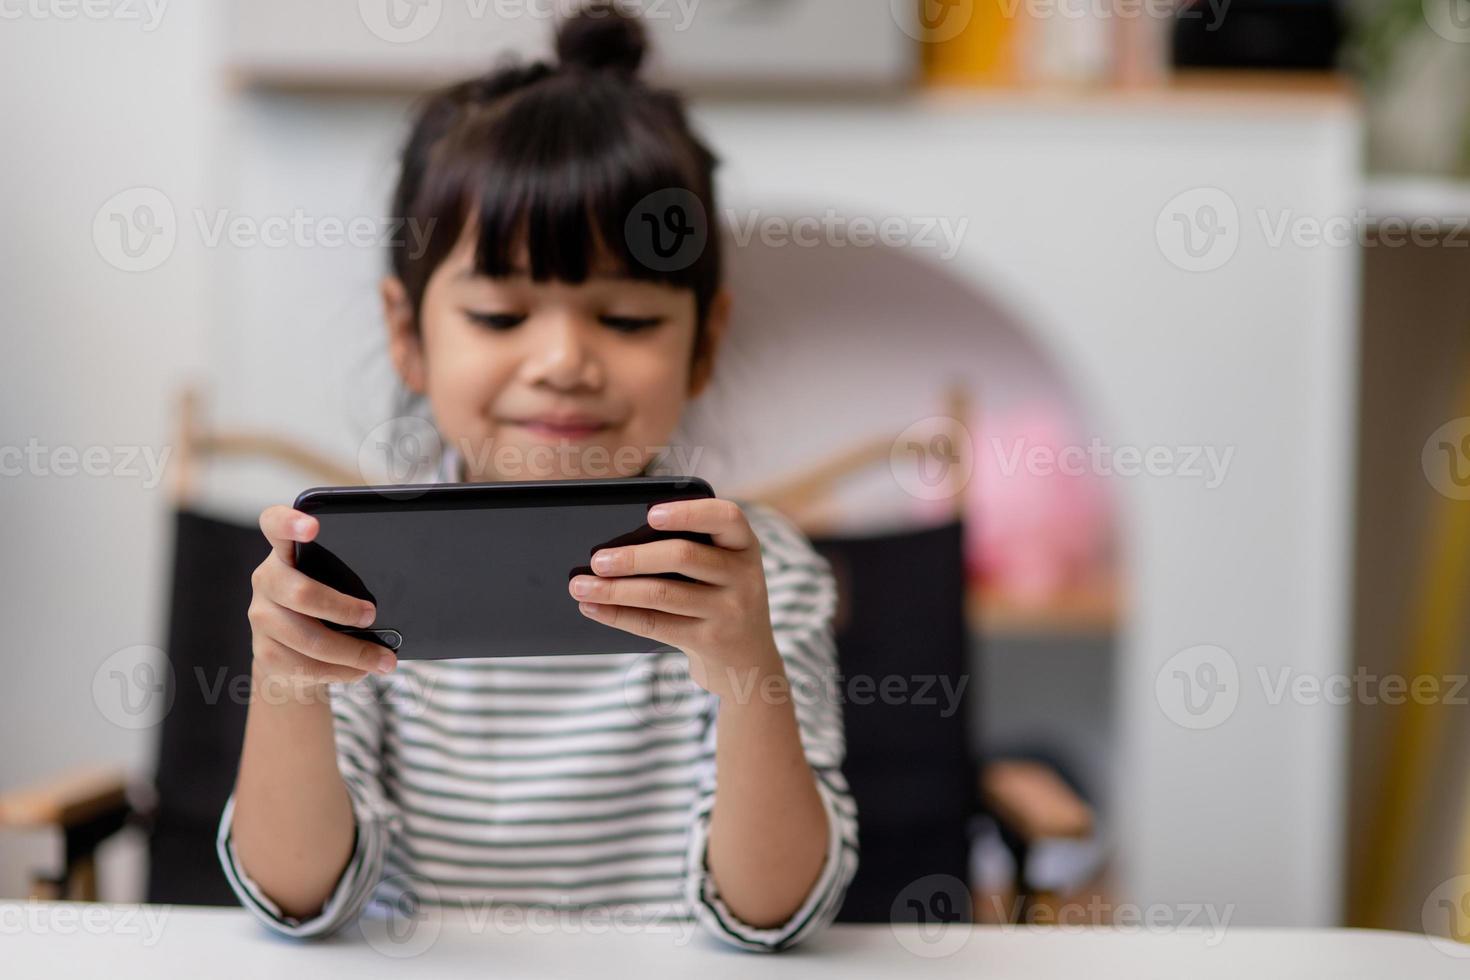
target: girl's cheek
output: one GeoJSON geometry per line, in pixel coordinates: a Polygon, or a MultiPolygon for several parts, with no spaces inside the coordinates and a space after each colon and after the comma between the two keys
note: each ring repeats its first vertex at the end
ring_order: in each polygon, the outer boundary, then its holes
{"type": "Polygon", "coordinates": [[[437,373],[431,372],[430,400],[442,437],[456,444],[466,441],[477,442],[493,435],[495,410],[501,389],[501,380],[489,365],[482,365],[470,357],[456,361],[446,357],[437,373]]]}

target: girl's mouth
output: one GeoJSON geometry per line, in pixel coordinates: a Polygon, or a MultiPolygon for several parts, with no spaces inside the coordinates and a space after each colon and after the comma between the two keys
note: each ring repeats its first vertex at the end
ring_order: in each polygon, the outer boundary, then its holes
{"type": "Polygon", "coordinates": [[[511,423],[540,438],[559,440],[563,439],[578,440],[590,438],[607,429],[609,425],[604,422],[578,421],[572,422],[555,422],[547,420],[532,419],[518,421],[511,423]]]}

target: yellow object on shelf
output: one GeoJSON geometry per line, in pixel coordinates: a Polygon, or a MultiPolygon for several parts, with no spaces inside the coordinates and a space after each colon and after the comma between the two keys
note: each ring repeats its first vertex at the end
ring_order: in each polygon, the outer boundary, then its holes
{"type": "Polygon", "coordinates": [[[919,8],[919,25],[924,34],[922,45],[925,82],[936,84],[1013,84],[1022,80],[1023,67],[1021,54],[1028,23],[1024,5],[1016,0],[912,0],[919,8]]]}

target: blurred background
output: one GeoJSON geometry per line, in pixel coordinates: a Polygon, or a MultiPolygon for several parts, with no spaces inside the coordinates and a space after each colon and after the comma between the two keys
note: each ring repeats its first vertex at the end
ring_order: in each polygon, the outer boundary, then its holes
{"type": "MultiPolygon", "coordinates": [[[[656,51],[650,74],[689,93],[696,124],[718,152],[737,319],[712,392],[693,406],[679,437],[718,492],[781,504],[832,559],[844,591],[840,647],[851,672],[919,670],[959,691],[951,711],[848,711],[849,767],[865,821],[865,875],[849,917],[882,919],[912,883],[937,875],[984,921],[1056,909],[1211,911],[1237,925],[1373,925],[1470,939],[1470,687],[1470,3],[1444,0],[641,0],[656,51]],[[894,756],[931,781],[895,800],[894,756]]],[[[543,55],[565,0],[0,0],[0,80],[6,93],[0,252],[0,499],[5,673],[0,706],[0,896],[95,893],[108,900],[207,901],[220,895],[210,840],[238,746],[240,648],[259,509],[363,466],[396,412],[375,286],[385,267],[395,157],[416,95],[509,58],[543,55]]]]}

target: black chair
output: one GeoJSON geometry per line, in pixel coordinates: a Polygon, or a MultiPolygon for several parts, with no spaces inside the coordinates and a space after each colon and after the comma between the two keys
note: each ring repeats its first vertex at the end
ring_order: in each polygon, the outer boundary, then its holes
{"type": "Polygon", "coordinates": [[[242,746],[247,705],[240,693],[248,689],[251,666],[251,631],[245,615],[253,593],[249,576],[269,550],[257,527],[247,527],[186,510],[176,514],[174,564],[167,651],[172,669],[173,701],[159,729],[154,785],[155,801],[146,819],[149,835],[147,902],[186,905],[233,905],[236,901],[216,859],[215,840],[220,814],[233,787],[242,746]]]}
{"type": "MultiPolygon", "coordinates": [[[[850,922],[912,921],[936,915],[948,919],[968,918],[974,906],[969,863],[971,830],[977,817],[992,818],[1015,863],[1010,917],[1019,919],[1050,898],[1027,878],[1028,853],[1042,839],[1090,837],[1093,811],[1053,765],[1042,759],[981,759],[974,749],[976,678],[971,676],[954,711],[936,694],[933,703],[877,698],[843,699],[847,749],[844,769],[858,809],[860,864],[838,918],[850,922]]],[[[862,536],[834,533],[838,484],[864,470],[895,464],[893,436],[878,437],[846,449],[779,483],[735,496],[776,507],[802,528],[832,565],[840,597],[834,630],[840,671],[845,678],[900,676],[917,695],[916,678],[944,679],[954,692],[972,669],[978,621],[983,615],[967,587],[964,554],[966,512],[962,470],[932,455],[968,440],[969,396],[963,384],[945,394],[948,441],[910,442],[908,460],[925,474],[944,473],[950,517],[937,525],[862,536]]]]}
{"type": "Polygon", "coordinates": [[[881,536],[814,539],[814,546],[832,565],[840,593],[835,637],[844,692],[862,694],[843,698],[847,751],[844,769],[859,812],[860,863],[839,915],[840,922],[890,922],[896,905],[913,897],[913,882],[928,875],[944,875],[961,882],[969,880],[969,822],[976,805],[977,770],[971,749],[971,714],[965,703],[969,690],[965,595],[954,583],[963,581],[963,524],[956,520],[934,528],[881,536]],[[890,689],[917,696],[882,697],[884,678],[894,678],[890,689]],[[963,692],[958,706],[947,704],[944,692],[963,692]],[[853,682],[860,677],[867,685],[859,690],[853,682]]]}

